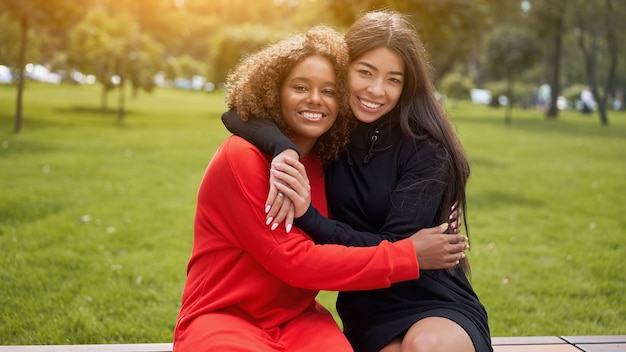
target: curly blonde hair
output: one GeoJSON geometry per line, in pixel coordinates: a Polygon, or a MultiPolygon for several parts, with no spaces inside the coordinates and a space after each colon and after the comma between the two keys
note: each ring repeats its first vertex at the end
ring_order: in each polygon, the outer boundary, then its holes
{"type": "Polygon", "coordinates": [[[342,36],[332,28],[324,26],[317,26],[303,34],[295,35],[267,47],[245,58],[227,78],[226,87],[226,102],[229,108],[236,109],[242,119],[247,120],[252,116],[272,120],[285,135],[289,137],[293,134],[282,116],[280,96],[282,84],[287,76],[296,64],[305,58],[317,55],[328,59],[332,64],[336,76],[337,92],[336,96],[339,107],[339,112],[336,120],[332,127],[323,135],[319,138],[314,148],[315,152],[324,163],[336,157],[339,152],[347,145],[351,129],[355,122],[348,104],[347,68],[349,63],[348,49],[342,36]]]}

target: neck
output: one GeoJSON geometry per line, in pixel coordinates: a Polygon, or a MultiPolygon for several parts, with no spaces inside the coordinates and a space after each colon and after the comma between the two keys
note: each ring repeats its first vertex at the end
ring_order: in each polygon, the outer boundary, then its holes
{"type": "Polygon", "coordinates": [[[317,141],[318,140],[303,139],[293,138],[292,140],[296,145],[298,148],[300,152],[300,158],[304,158],[310,153],[314,146],[317,141]]]}

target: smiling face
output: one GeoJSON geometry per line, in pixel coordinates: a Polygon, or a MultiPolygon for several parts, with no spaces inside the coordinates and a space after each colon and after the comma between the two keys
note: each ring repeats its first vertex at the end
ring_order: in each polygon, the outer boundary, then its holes
{"type": "Polygon", "coordinates": [[[349,104],[356,118],[362,122],[370,123],[375,121],[395,107],[401,95],[404,83],[405,65],[403,59],[395,52],[385,47],[377,47],[365,53],[350,63],[348,75],[349,79],[350,97],[349,104]]]}
{"type": "Polygon", "coordinates": [[[336,77],[331,61],[321,56],[310,56],[297,63],[283,82],[281,89],[281,105],[283,118],[293,132],[292,139],[299,148],[302,156],[306,155],[315,144],[318,138],[330,129],[336,119],[339,108],[337,97],[336,77]]]}

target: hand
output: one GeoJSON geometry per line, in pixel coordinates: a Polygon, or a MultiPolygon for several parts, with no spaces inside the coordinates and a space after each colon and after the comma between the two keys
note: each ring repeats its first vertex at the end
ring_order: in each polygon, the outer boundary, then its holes
{"type": "Polygon", "coordinates": [[[274,163],[271,171],[277,181],[275,185],[277,189],[292,201],[295,208],[295,217],[301,217],[307,210],[311,203],[310,185],[304,165],[297,160],[285,157],[282,163],[274,163]]]}
{"type": "MultiPolygon", "coordinates": [[[[275,230],[284,219],[285,223],[286,232],[290,232],[293,222],[295,209],[292,201],[276,188],[276,183],[280,182],[270,170],[270,177],[269,175],[270,186],[265,206],[266,220],[267,225],[271,224],[271,230],[275,230]]],[[[285,158],[294,158],[298,161],[299,155],[294,149],[287,149],[273,158],[271,166],[273,168],[275,164],[281,164],[285,158]]]]}
{"type": "Polygon", "coordinates": [[[455,234],[445,234],[448,224],[443,224],[436,227],[423,229],[417,232],[410,237],[414,245],[419,265],[420,270],[434,270],[451,268],[457,265],[461,259],[465,257],[464,251],[469,248],[466,236],[455,234]]]}
{"type": "Polygon", "coordinates": [[[462,216],[463,212],[461,208],[458,208],[458,202],[456,202],[451,208],[448,222],[449,222],[450,226],[449,227],[450,231],[448,232],[451,233],[458,234],[459,233],[462,226],[462,216]]]}

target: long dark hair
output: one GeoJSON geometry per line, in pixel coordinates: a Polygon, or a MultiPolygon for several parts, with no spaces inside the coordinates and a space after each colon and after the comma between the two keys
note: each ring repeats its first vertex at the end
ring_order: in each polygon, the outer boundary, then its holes
{"type": "MultiPolygon", "coordinates": [[[[392,11],[382,10],[367,13],[353,24],[344,36],[349,50],[350,61],[354,61],[371,50],[380,47],[385,47],[397,53],[405,62],[404,86],[397,107],[403,133],[415,139],[433,141],[442,147],[446,154],[448,181],[439,210],[440,222],[447,222],[451,207],[456,204],[461,211],[466,234],[470,236],[467,221],[466,186],[470,171],[469,162],[447,116],[436,98],[434,85],[430,76],[431,70],[424,47],[413,25],[406,15],[392,11]]],[[[460,264],[465,273],[469,273],[469,263],[465,257],[460,264]]]]}

